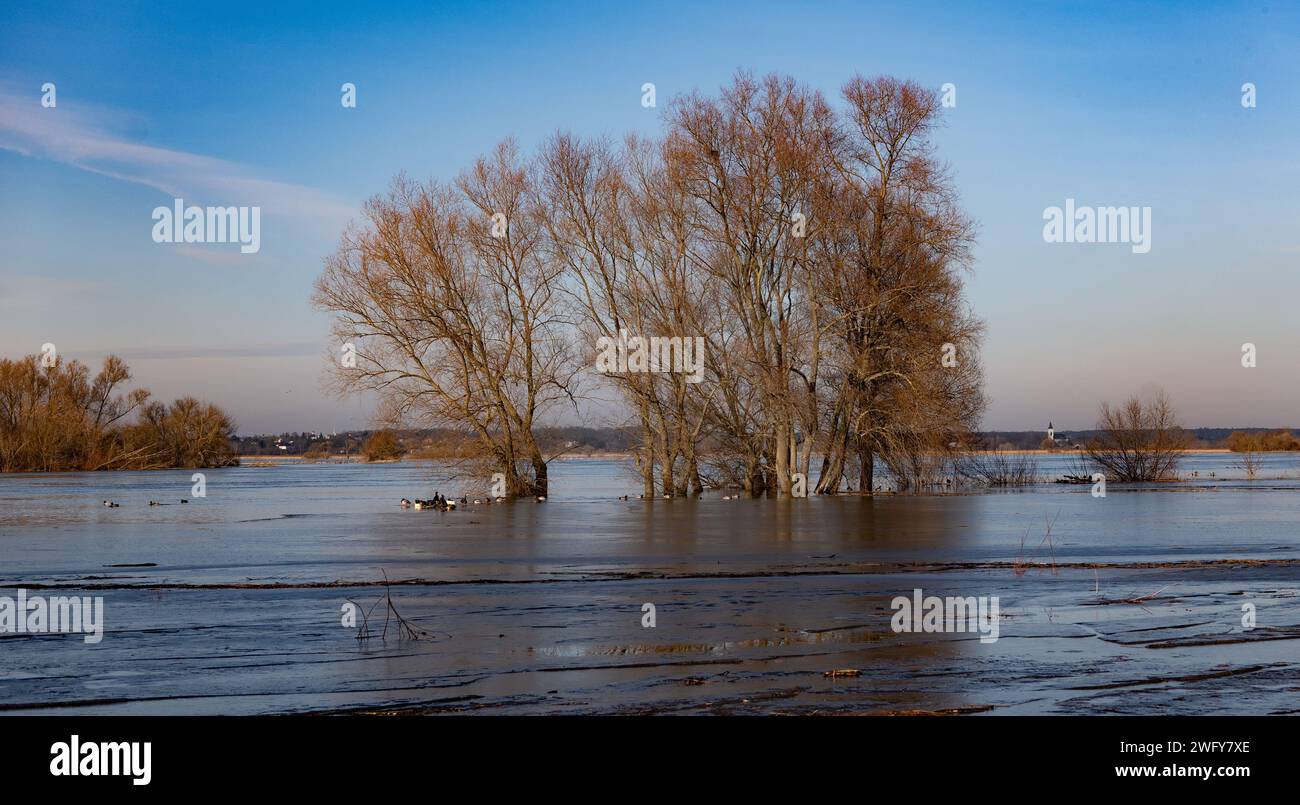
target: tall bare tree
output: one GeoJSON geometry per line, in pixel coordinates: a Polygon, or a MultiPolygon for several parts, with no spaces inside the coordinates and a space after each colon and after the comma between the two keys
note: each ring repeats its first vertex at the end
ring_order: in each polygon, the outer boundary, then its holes
{"type": "Polygon", "coordinates": [[[873,490],[875,458],[882,458],[902,485],[917,482],[952,443],[976,424],[983,409],[978,344],[983,325],[965,310],[961,270],[968,265],[973,226],[958,206],[947,171],[933,158],[931,136],[940,109],[933,91],[888,77],[868,79],[852,78],[842,89],[847,108],[842,136],[834,150],[835,170],[822,189],[826,222],[818,239],[819,289],[824,299],[839,389],[838,396],[827,406],[829,434],[817,490],[826,494],[838,490],[854,452],[857,456],[861,490],[873,490]]]}
{"type": "MultiPolygon", "coordinates": [[[[601,337],[615,342],[629,335],[689,339],[707,332],[717,315],[701,275],[692,269],[688,256],[694,235],[689,200],[667,168],[659,144],[630,137],[617,152],[605,142],[582,142],[568,135],[557,135],[544,147],[541,159],[543,198],[555,259],[565,266],[571,280],[566,286],[573,300],[585,344],[595,344],[601,337]]],[[[703,490],[698,445],[704,436],[712,384],[702,385],[682,373],[619,372],[607,376],[631,408],[639,433],[637,458],[646,494],[696,494],[703,490]]],[[[707,367],[706,355],[691,355],[707,367]]]]}
{"type": "Polygon", "coordinates": [[[870,492],[877,458],[904,484],[924,483],[978,419],[983,406],[978,346],[982,325],[965,307],[961,271],[968,265],[973,226],[959,208],[949,175],[931,152],[938,107],[934,94],[906,81],[854,78],[844,87],[842,111],[790,77],[741,74],[716,96],[694,94],[673,101],[662,140],[631,137],[618,144],[557,134],[527,163],[507,143],[450,186],[396,180],[388,195],[368,203],[365,226],[351,229],[317,285],[316,304],[337,314],[335,334],[356,346],[357,367],[338,373],[344,389],[379,391],[393,415],[470,432],[518,495],[545,489],[545,463],[532,431],[549,410],[576,397],[575,378],[591,369],[597,340],[652,336],[705,339],[703,377],[623,371],[602,378],[626,405],[645,496],[698,493],[707,485],[739,486],[755,493],[790,493],[795,475],[808,476],[815,451],[823,455],[818,491],[837,492],[857,465],[860,488],[870,492]],[[493,215],[510,224],[495,236],[488,229],[493,215]]]}
{"type": "Polygon", "coordinates": [[[741,73],[716,99],[695,94],[676,101],[668,117],[667,152],[672,168],[684,183],[699,232],[692,262],[720,290],[732,337],[724,360],[718,362],[734,397],[740,374],[748,391],[758,396],[759,406],[724,408],[719,425],[732,428],[731,439],[748,447],[751,476],[746,484],[756,492],[772,488],[788,494],[793,471],[806,471],[795,456],[800,414],[815,393],[814,352],[807,292],[810,266],[805,240],[815,222],[813,199],[817,176],[829,166],[828,133],[835,129],[835,114],[822,96],[787,77],[769,76],[759,81],[741,73]],[[732,417],[741,413],[755,417],[752,422],[736,422],[732,417]]]}
{"type": "Polygon", "coordinates": [[[486,470],[504,474],[510,495],[546,494],[549,471],[535,432],[545,416],[563,402],[575,403],[575,373],[567,331],[556,296],[563,267],[545,258],[543,212],[536,204],[531,167],[522,163],[513,142],[507,141],[460,176],[454,185],[418,184],[399,176],[386,196],[373,197],[365,207],[366,226],[350,228],[316,284],[315,305],[335,313],[334,335],[355,347],[356,367],[338,367],[335,376],[344,391],[369,390],[381,394],[392,417],[463,429],[475,435],[486,470]]]}

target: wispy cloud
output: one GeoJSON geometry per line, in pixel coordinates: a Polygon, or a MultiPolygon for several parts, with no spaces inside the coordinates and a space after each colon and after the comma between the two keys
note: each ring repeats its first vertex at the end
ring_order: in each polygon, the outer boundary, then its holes
{"type": "Polygon", "coordinates": [[[20,93],[10,84],[0,85],[0,148],[31,158],[51,160],[114,179],[150,187],[170,197],[181,197],[199,204],[260,205],[266,214],[294,216],[337,230],[356,212],[357,205],[315,188],[262,178],[247,166],[217,158],[134,142],[112,129],[127,116],[119,110],[92,107],[61,97],[56,108],[43,108],[38,91],[20,93]]]}

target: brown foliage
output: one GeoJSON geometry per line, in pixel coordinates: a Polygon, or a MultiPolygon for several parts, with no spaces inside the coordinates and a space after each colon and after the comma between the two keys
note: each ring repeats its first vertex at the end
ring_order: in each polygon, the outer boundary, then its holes
{"type": "Polygon", "coordinates": [[[367,204],[364,227],[350,229],[318,282],[314,303],[335,314],[338,339],[357,345],[357,367],[339,371],[340,389],[379,391],[392,415],[428,427],[448,426],[474,434],[484,467],[507,474],[513,494],[545,493],[545,461],[534,434],[547,410],[577,399],[577,377],[592,364],[590,345],[619,335],[704,338],[706,359],[701,384],[674,373],[605,374],[627,406],[646,494],[695,494],[707,486],[739,486],[753,492],[790,492],[793,473],[807,474],[814,449],[825,455],[818,492],[837,492],[851,464],[860,464],[863,488],[870,489],[872,464],[879,455],[904,485],[925,482],[983,410],[978,344],[983,325],[966,311],[961,272],[968,262],[974,227],[958,206],[950,178],[930,150],[940,107],[934,93],[911,82],[855,77],[843,87],[841,109],[790,77],[739,75],[716,96],[693,94],[673,101],[660,141],[629,137],[621,146],[556,134],[532,160],[522,160],[508,141],[451,185],[396,180],[388,194],[367,204]],[[504,237],[490,236],[494,214],[508,222],[504,237]],[[948,346],[957,362],[940,363],[948,346]]]}
{"type": "Polygon", "coordinates": [[[1228,436],[1225,442],[1226,446],[1234,452],[1271,452],[1300,450],[1300,440],[1289,430],[1279,430],[1265,433],[1248,433],[1237,431],[1228,436]]]}
{"type": "Polygon", "coordinates": [[[364,208],[368,226],[350,229],[316,284],[315,305],[335,313],[334,331],[340,342],[356,344],[356,367],[337,371],[341,391],[379,391],[393,420],[412,419],[427,427],[451,426],[473,432],[486,470],[505,473],[512,495],[546,494],[547,466],[534,432],[543,416],[561,402],[573,399],[573,368],[555,297],[562,267],[545,259],[543,213],[535,198],[533,170],[521,164],[513,144],[505,141],[489,158],[480,159],[452,185],[416,183],[398,176],[386,195],[372,198],[364,208]]]}
{"type": "Polygon", "coordinates": [[[403,453],[394,433],[387,428],[373,433],[363,446],[362,451],[366,461],[370,462],[392,460],[400,457],[403,453]]]}
{"type": "Polygon", "coordinates": [[[233,461],[234,424],[220,408],[185,397],[169,406],[149,400],[148,390],[118,391],[132,376],[122,359],[109,355],[93,380],[83,363],[58,359],[52,367],[41,366],[36,355],[16,360],[0,359],[0,471],[59,471],[223,466],[233,461]],[[126,422],[135,413],[136,422],[126,422]]]}

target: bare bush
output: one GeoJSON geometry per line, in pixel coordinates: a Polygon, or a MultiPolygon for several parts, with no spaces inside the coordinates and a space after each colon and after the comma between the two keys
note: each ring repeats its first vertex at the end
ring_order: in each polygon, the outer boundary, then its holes
{"type": "Polygon", "coordinates": [[[1176,479],[1179,461],[1189,446],[1190,438],[1178,423],[1173,405],[1166,393],[1160,390],[1145,400],[1135,396],[1116,408],[1103,402],[1097,426],[1100,435],[1089,442],[1085,450],[1089,461],[1113,480],[1121,482],[1149,482],[1176,479]]]}
{"type": "Polygon", "coordinates": [[[1024,451],[1007,451],[1000,448],[965,451],[958,456],[955,462],[955,467],[958,475],[969,482],[992,487],[1009,487],[1029,485],[1038,482],[1038,468],[1036,460],[1024,451]]]}
{"type": "MultiPolygon", "coordinates": [[[[1239,469],[1245,472],[1248,480],[1256,480],[1263,461],[1263,453],[1266,448],[1266,436],[1262,434],[1241,434],[1239,438],[1233,440],[1232,450],[1237,454],[1237,461],[1230,465],[1235,469],[1239,469]]],[[[1235,438],[1239,434],[1233,434],[1235,438]]]]}

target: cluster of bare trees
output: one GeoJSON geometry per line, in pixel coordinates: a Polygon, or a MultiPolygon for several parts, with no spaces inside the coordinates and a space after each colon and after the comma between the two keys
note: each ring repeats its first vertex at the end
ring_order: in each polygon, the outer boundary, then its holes
{"type": "Polygon", "coordinates": [[[837,106],[789,77],[740,75],[716,97],[695,94],[673,101],[662,139],[586,140],[559,133],[527,160],[508,141],[449,184],[398,179],[365,207],[365,222],[348,230],[317,283],[315,304],[335,314],[335,335],[355,348],[355,366],[339,367],[342,389],[379,391],[392,418],[458,428],[473,436],[486,470],[506,474],[512,494],[545,494],[547,465],[534,432],[557,407],[575,405],[600,339],[655,336],[705,339],[703,383],[683,372],[625,372],[599,376],[619,392],[637,445],[636,458],[646,495],[690,495],[712,485],[790,494],[798,474],[820,493],[874,488],[873,467],[878,458],[901,487],[930,480],[978,420],[984,404],[977,348],[982,327],[965,306],[961,274],[968,263],[973,227],[956,202],[948,174],[933,153],[931,136],[940,112],[935,92],[891,78],[851,79],[837,106]]]}
{"type": "Polygon", "coordinates": [[[1249,433],[1241,431],[1235,431],[1228,436],[1225,441],[1227,447],[1234,452],[1244,453],[1249,452],[1255,453],[1285,451],[1300,451],[1300,440],[1288,428],[1274,431],[1249,433]]]}
{"type": "Polygon", "coordinates": [[[231,443],[235,427],[229,417],[217,407],[186,397],[167,405],[150,399],[147,389],[121,390],[132,375],[123,360],[110,355],[93,379],[86,365],[59,360],[45,367],[35,355],[17,360],[0,359],[0,472],[59,471],[223,466],[233,461],[231,443]]]}

